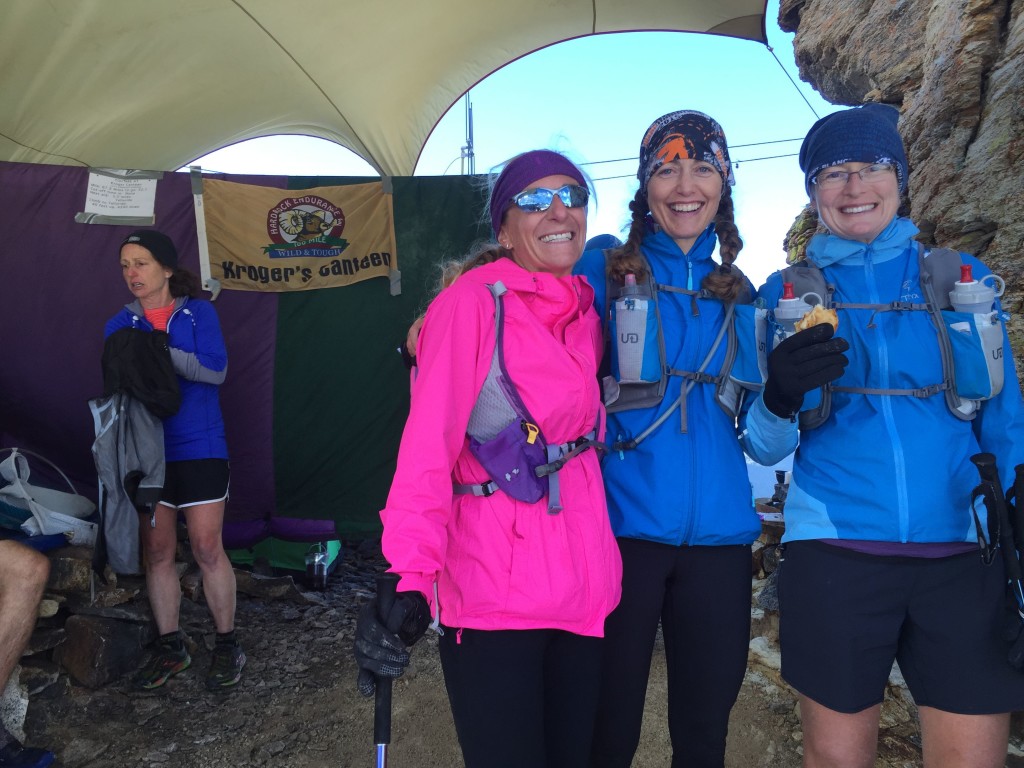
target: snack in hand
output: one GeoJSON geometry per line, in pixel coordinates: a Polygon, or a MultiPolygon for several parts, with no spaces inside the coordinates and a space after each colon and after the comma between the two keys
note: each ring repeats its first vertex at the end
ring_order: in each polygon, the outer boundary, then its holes
{"type": "Polygon", "coordinates": [[[825,323],[832,325],[834,330],[837,330],[839,322],[837,314],[834,309],[826,309],[822,304],[816,304],[810,311],[805,313],[800,320],[795,323],[795,331],[800,331],[825,323]]]}

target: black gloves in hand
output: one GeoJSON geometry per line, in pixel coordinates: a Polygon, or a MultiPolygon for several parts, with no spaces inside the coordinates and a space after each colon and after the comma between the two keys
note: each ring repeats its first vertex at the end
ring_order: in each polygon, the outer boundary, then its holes
{"type": "Polygon", "coordinates": [[[358,672],[357,687],[362,695],[371,696],[375,693],[375,676],[395,678],[402,676],[411,659],[407,649],[422,637],[431,622],[429,606],[422,593],[415,591],[398,593],[386,619],[383,623],[378,616],[378,603],[376,597],[362,608],[357,620],[354,651],[358,672]]]}
{"type": "Polygon", "coordinates": [[[769,374],[764,387],[763,396],[765,407],[779,418],[792,418],[802,406],[805,394],[840,377],[849,361],[842,353],[850,347],[844,338],[833,338],[834,328],[828,324],[820,324],[795,334],[783,340],[768,357],[769,374]]]}

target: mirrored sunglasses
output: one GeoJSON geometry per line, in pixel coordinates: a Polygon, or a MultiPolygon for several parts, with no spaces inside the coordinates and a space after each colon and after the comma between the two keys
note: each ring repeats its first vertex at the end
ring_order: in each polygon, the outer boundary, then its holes
{"type": "Polygon", "coordinates": [[[526,212],[541,212],[548,211],[556,195],[560,200],[566,208],[585,207],[589,202],[589,190],[584,186],[573,184],[567,184],[557,189],[539,188],[529,189],[514,196],[511,200],[517,207],[526,212]]]}

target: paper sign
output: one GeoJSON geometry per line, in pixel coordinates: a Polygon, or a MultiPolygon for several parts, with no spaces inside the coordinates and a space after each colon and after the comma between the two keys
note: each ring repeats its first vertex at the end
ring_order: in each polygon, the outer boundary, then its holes
{"type": "Polygon", "coordinates": [[[84,213],[102,216],[133,217],[154,217],[155,196],[157,180],[153,178],[125,178],[112,175],[90,172],[84,213]]]}

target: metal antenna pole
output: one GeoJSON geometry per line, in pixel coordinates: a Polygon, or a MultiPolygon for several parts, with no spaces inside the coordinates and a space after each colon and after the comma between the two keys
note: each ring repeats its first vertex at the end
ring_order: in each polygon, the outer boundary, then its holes
{"type": "Polygon", "coordinates": [[[466,145],[461,148],[462,170],[462,175],[471,174],[475,174],[475,157],[473,143],[473,125],[472,106],[468,92],[465,97],[466,113],[466,145]]]}

